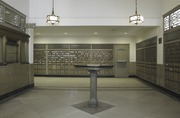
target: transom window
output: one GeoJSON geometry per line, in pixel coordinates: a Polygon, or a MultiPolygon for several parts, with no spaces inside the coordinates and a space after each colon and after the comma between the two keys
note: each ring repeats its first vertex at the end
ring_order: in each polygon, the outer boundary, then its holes
{"type": "Polygon", "coordinates": [[[179,7],[175,10],[172,10],[172,11],[165,15],[164,16],[164,31],[166,31],[176,27],[180,26],[180,6],[177,6],[179,7]]]}

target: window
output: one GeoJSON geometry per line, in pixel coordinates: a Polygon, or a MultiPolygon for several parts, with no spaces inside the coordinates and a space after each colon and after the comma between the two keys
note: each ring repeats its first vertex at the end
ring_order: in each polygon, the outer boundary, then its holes
{"type": "Polygon", "coordinates": [[[180,26],[180,9],[176,10],[175,12],[171,13],[170,18],[170,27],[173,28],[179,26],[180,26]]]}
{"type": "Polygon", "coordinates": [[[166,16],[164,19],[164,31],[166,31],[170,29],[169,20],[169,16],[166,16]]]}
{"type": "Polygon", "coordinates": [[[165,18],[163,19],[164,25],[164,31],[166,31],[176,27],[180,26],[180,5],[178,6],[174,9],[163,16],[165,18]]]}

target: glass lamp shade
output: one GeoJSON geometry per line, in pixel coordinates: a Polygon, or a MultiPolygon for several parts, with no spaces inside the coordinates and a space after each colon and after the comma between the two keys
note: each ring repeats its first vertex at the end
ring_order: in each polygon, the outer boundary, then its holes
{"type": "Polygon", "coordinates": [[[145,22],[144,21],[144,17],[139,14],[135,14],[135,15],[129,17],[129,23],[132,23],[137,25],[137,24],[145,22]]]}
{"type": "Polygon", "coordinates": [[[52,15],[47,15],[47,21],[46,22],[53,25],[56,24],[60,23],[59,22],[60,17],[55,15],[56,14],[50,14],[52,15]]]}

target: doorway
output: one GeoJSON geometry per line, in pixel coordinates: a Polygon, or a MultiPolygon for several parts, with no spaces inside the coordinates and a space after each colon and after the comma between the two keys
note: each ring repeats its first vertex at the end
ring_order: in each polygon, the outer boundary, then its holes
{"type": "Polygon", "coordinates": [[[114,45],[114,59],[115,73],[115,77],[129,77],[129,44],[117,44],[119,45],[114,45]]]}

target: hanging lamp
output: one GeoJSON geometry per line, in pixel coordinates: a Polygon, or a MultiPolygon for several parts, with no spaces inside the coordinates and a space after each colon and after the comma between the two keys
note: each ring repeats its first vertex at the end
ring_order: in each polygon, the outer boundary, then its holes
{"type": "Polygon", "coordinates": [[[136,25],[144,22],[144,17],[141,15],[137,13],[137,0],[135,0],[135,14],[129,17],[129,23],[136,24],[136,25]]]}
{"type": "Polygon", "coordinates": [[[53,25],[56,24],[60,23],[59,22],[60,17],[54,14],[54,0],[52,0],[52,14],[51,15],[47,15],[47,21],[46,22],[53,25]]]}

